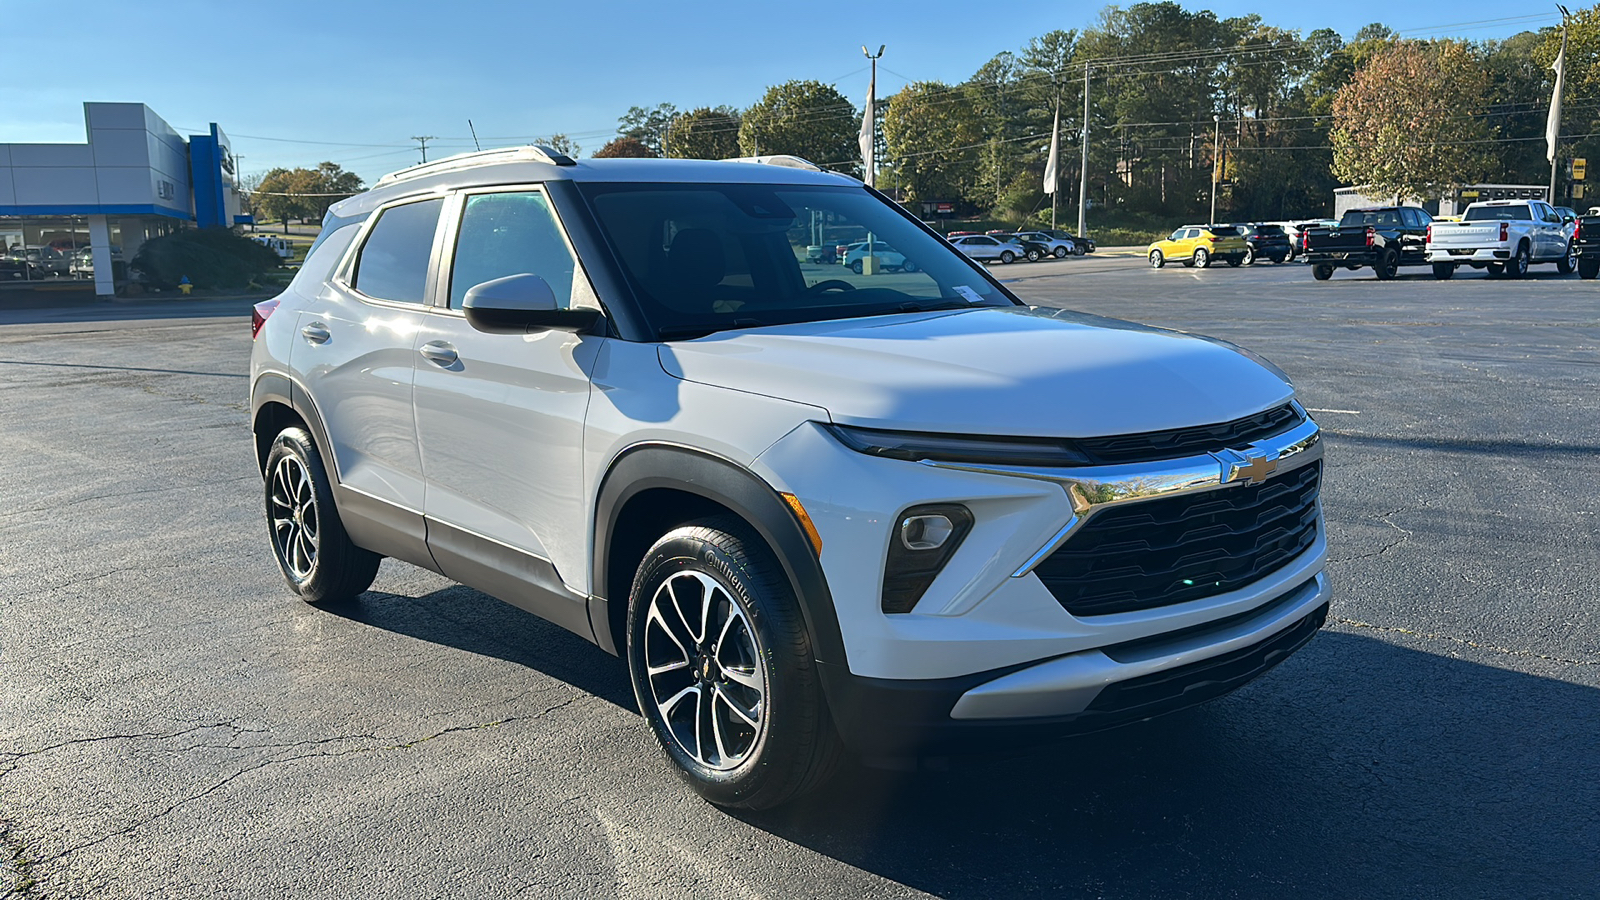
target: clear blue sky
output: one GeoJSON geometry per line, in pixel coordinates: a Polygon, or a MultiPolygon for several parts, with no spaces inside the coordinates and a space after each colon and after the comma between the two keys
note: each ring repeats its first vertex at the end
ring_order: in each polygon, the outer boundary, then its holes
{"type": "MultiPolygon", "coordinates": [[[[38,4],[0,0],[0,22],[8,23],[4,57],[13,80],[0,107],[0,142],[83,142],[83,101],[140,101],[187,135],[215,120],[229,134],[246,172],[334,160],[371,180],[418,160],[410,135],[439,135],[430,156],[470,149],[468,117],[487,148],[563,131],[592,153],[613,134],[617,118],[631,105],[750,105],[768,85],[799,77],[833,82],[858,105],[865,99],[868,76],[860,45],[888,44],[880,72],[880,94],[913,80],[961,81],[995,54],[1053,29],[1082,29],[1097,19],[1103,3],[983,3],[922,0],[901,3],[617,2],[510,3],[348,0],[224,3],[213,0],[87,0],[43,21],[38,4]]],[[[1211,8],[1220,19],[1261,11],[1267,23],[1304,32],[1328,26],[1348,37],[1368,22],[1381,22],[1410,36],[1500,37],[1558,22],[1556,9],[1477,0],[1289,2],[1267,5],[1255,0],[1183,1],[1187,9],[1211,8]]]]}

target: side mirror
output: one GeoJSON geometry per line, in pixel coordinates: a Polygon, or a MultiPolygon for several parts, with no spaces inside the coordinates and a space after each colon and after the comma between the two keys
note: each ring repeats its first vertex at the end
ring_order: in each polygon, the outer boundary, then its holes
{"type": "Polygon", "coordinates": [[[534,274],[522,273],[480,283],[467,290],[462,306],[467,322],[477,330],[497,334],[526,334],[544,330],[582,331],[592,326],[600,317],[600,311],[586,308],[559,309],[551,286],[542,278],[534,274]]]}

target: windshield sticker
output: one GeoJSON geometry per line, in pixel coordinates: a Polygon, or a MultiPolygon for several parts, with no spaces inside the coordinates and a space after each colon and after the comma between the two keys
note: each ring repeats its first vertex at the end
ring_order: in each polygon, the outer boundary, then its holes
{"type": "Polygon", "coordinates": [[[981,295],[970,286],[962,285],[958,285],[953,288],[956,293],[969,302],[974,304],[983,302],[981,295]]]}

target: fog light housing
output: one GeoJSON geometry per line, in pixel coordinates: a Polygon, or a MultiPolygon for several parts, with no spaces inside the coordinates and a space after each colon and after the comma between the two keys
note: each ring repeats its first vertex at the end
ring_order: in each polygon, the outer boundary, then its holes
{"type": "Polygon", "coordinates": [[[910,612],[957,549],[972,526],[974,519],[969,510],[958,504],[928,504],[907,509],[897,517],[894,534],[890,542],[885,565],[881,604],[884,613],[899,614],[910,612]]]}

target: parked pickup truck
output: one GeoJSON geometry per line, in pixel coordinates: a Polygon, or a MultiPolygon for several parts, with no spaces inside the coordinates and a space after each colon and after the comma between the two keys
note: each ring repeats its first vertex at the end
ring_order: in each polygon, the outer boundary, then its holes
{"type": "Polygon", "coordinates": [[[1346,211],[1337,224],[1330,227],[1310,227],[1302,233],[1302,248],[1316,280],[1328,280],[1337,267],[1354,270],[1371,265],[1380,281],[1396,278],[1400,266],[1426,264],[1424,245],[1431,218],[1426,211],[1416,207],[1378,207],[1346,211]]]}
{"type": "Polygon", "coordinates": [[[1537,200],[1498,200],[1470,204],[1459,222],[1435,222],[1428,231],[1427,258],[1432,265],[1435,278],[1448,280],[1460,264],[1487,269],[1490,276],[1523,277],[1531,264],[1554,263],[1562,274],[1570,274],[1576,267],[1577,259],[1572,235],[1573,224],[1547,203],[1537,200]]]}
{"type": "Polygon", "coordinates": [[[1600,207],[1589,208],[1588,214],[1576,219],[1572,240],[1579,274],[1582,279],[1593,279],[1600,275],[1600,207]]]}

